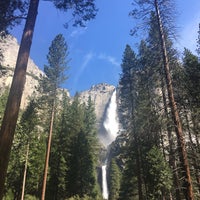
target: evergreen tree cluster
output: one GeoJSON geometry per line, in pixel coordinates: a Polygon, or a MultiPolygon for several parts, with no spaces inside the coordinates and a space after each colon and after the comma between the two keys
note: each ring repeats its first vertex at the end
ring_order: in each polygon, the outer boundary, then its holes
{"type": "Polygon", "coordinates": [[[151,17],[148,37],[141,41],[137,53],[133,51],[130,45],[126,45],[121,65],[122,69],[119,86],[119,114],[125,137],[126,145],[122,147],[121,160],[125,162],[124,166],[121,171],[122,175],[120,187],[118,194],[120,198],[114,198],[119,200],[148,199],[174,199],[178,200],[185,199],[200,199],[200,183],[199,178],[200,168],[199,161],[200,157],[199,140],[200,98],[199,94],[200,82],[200,63],[197,56],[187,49],[184,50],[183,57],[181,62],[176,51],[173,47],[173,42],[165,33],[166,45],[170,67],[170,72],[174,89],[174,94],[183,129],[186,151],[188,158],[194,197],[188,198],[186,182],[184,178],[185,174],[180,154],[180,142],[176,135],[176,127],[174,124],[169,98],[167,94],[167,86],[163,69],[163,62],[162,51],[159,37],[158,26],[155,20],[155,14],[151,12],[151,17]]]}
{"type": "MultiPolygon", "coordinates": [[[[21,115],[17,127],[9,164],[7,176],[6,187],[4,194],[6,199],[42,199],[41,194],[46,194],[44,199],[101,199],[101,195],[99,192],[99,187],[97,181],[98,142],[96,134],[96,119],[94,109],[94,105],[89,97],[87,104],[81,103],[78,94],[71,100],[66,91],[59,89],[61,84],[66,77],[66,70],[68,66],[66,59],[68,55],[67,45],[64,40],[63,36],[59,33],[52,42],[47,56],[48,64],[44,67],[45,76],[41,77],[40,83],[38,88],[39,94],[32,97],[25,111],[21,111],[21,115]]],[[[7,90],[2,96],[1,100],[2,108],[5,106],[4,100],[7,95],[7,90]]]]}
{"type": "MultiPolygon", "coordinates": [[[[2,0],[0,3],[0,42],[8,30],[21,22],[21,19],[25,19],[25,24],[18,53],[15,69],[6,105],[5,110],[2,121],[0,132],[0,169],[1,173],[0,182],[0,199],[4,198],[3,197],[9,160],[16,127],[20,109],[20,105],[24,87],[26,78],[26,74],[30,50],[32,43],[33,34],[38,11],[39,4],[39,0],[32,0],[28,1],[24,0],[2,0]]],[[[73,26],[85,26],[85,22],[93,19],[96,15],[97,11],[94,0],[85,1],[85,0],[72,1],[70,0],[51,0],[57,9],[66,12],[71,10],[72,19],[68,20],[73,22],[73,26]]],[[[55,115],[55,99],[54,99],[52,107],[49,134],[45,164],[44,176],[42,190],[42,195],[41,200],[45,200],[45,195],[49,160],[52,135],[54,119],[55,115]]],[[[0,49],[0,64],[3,58],[2,49],[0,49]]],[[[51,66],[50,60],[48,60],[51,66]]]]}

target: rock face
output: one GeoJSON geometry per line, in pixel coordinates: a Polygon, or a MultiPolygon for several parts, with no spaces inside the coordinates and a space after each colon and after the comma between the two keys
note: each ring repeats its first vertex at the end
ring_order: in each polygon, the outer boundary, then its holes
{"type": "Polygon", "coordinates": [[[84,91],[80,93],[80,98],[83,102],[87,103],[89,96],[90,96],[95,106],[95,112],[97,119],[97,121],[98,123],[102,121],[105,113],[106,107],[108,103],[115,88],[114,86],[104,83],[100,83],[102,84],[94,85],[88,90],[84,91]]]}
{"type": "MultiPolygon", "coordinates": [[[[6,87],[10,87],[12,80],[13,75],[17,57],[18,52],[19,48],[19,45],[14,37],[10,36],[8,36],[5,42],[1,43],[0,44],[0,49],[2,50],[4,57],[2,63],[1,61],[1,65],[3,68],[3,73],[0,74],[0,94],[4,91],[6,87]]],[[[28,97],[32,95],[35,90],[36,92],[36,87],[38,84],[38,80],[41,78],[39,77],[44,75],[44,74],[35,64],[30,58],[28,62],[26,81],[21,103],[21,107],[22,109],[26,107],[28,100],[27,102],[28,97]]]]}

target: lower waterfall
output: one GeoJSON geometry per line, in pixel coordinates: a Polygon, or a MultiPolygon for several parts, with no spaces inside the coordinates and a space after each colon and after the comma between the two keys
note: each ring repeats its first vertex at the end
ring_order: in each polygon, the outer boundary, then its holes
{"type": "MultiPolygon", "coordinates": [[[[105,120],[103,124],[106,131],[107,132],[106,143],[105,145],[108,147],[116,138],[119,130],[119,125],[117,115],[117,107],[116,94],[116,90],[114,90],[112,95],[106,112],[106,116],[105,120]]],[[[109,196],[109,194],[107,182],[107,158],[105,162],[102,166],[102,195],[104,200],[107,200],[109,196]]]]}
{"type": "Polygon", "coordinates": [[[106,177],[107,172],[106,174],[106,169],[107,165],[103,165],[102,168],[102,193],[103,199],[107,199],[106,200],[108,199],[108,189],[106,177]]]}

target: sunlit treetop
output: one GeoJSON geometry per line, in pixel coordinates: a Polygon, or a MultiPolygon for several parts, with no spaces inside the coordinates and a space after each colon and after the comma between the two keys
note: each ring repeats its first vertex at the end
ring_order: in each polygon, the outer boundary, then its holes
{"type": "MultiPolygon", "coordinates": [[[[72,11],[72,15],[73,19],[72,19],[74,27],[75,26],[82,26],[84,27],[86,22],[92,19],[96,16],[98,10],[95,5],[95,0],[46,0],[53,2],[54,6],[58,9],[62,11],[66,12],[70,10],[72,11]]],[[[67,22],[65,25],[68,26],[67,22]]]]}
{"type": "Polygon", "coordinates": [[[133,0],[132,4],[134,8],[130,11],[129,16],[136,20],[136,24],[134,28],[132,28],[131,33],[131,35],[135,35],[137,33],[141,31],[144,36],[144,33],[148,33],[148,29],[151,24],[151,17],[153,12],[156,12],[156,4],[157,4],[162,22],[164,28],[167,33],[174,38],[176,37],[176,27],[175,20],[177,15],[176,6],[174,0],[133,0]]]}

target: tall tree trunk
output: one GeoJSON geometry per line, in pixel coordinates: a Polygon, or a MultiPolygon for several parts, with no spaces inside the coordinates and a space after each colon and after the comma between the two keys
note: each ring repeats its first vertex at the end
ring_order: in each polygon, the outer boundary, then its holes
{"type": "Polygon", "coordinates": [[[162,44],[163,62],[166,79],[168,95],[173,118],[175,126],[175,129],[178,141],[179,155],[181,163],[184,173],[184,179],[185,195],[186,199],[191,200],[195,199],[194,198],[192,184],[190,172],[188,159],[187,156],[185,141],[183,135],[182,127],[174,96],[174,94],[172,84],[172,80],[170,75],[169,64],[166,47],[163,27],[157,0],[154,1],[156,11],[157,19],[159,27],[161,46],[162,44]]]}
{"type": "MultiPolygon", "coordinates": [[[[165,93],[166,89],[164,85],[165,85],[164,82],[163,77],[161,77],[161,84],[162,96],[163,100],[164,108],[165,115],[167,119],[167,124],[166,124],[168,140],[169,144],[169,164],[171,168],[172,166],[173,174],[173,182],[176,187],[175,191],[176,195],[176,200],[181,200],[181,188],[178,176],[176,163],[175,162],[175,157],[173,147],[172,131],[171,129],[169,116],[167,102],[167,98],[165,93]]],[[[161,73],[162,75],[162,72],[161,73]]]]}
{"type": "Polygon", "coordinates": [[[24,200],[25,187],[26,179],[27,170],[28,164],[29,148],[29,143],[28,141],[27,147],[25,161],[24,172],[23,179],[22,192],[21,196],[21,200],[24,200]]]}
{"type": "Polygon", "coordinates": [[[4,186],[7,170],[10,153],[17,121],[19,111],[20,107],[21,99],[25,83],[27,66],[30,50],[32,42],[33,33],[35,25],[37,14],[38,7],[39,3],[39,0],[31,0],[30,2],[28,14],[26,21],[25,27],[23,33],[17,59],[16,66],[7,102],[0,132],[0,200],[3,198],[4,186]]]}
{"type": "Polygon", "coordinates": [[[42,189],[41,200],[45,200],[46,185],[48,172],[49,159],[50,155],[51,143],[52,139],[53,127],[54,120],[55,110],[55,98],[53,101],[51,116],[50,126],[48,140],[47,148],[46,152],[46,156],[44,170],[43,182],[42,189]]]}

